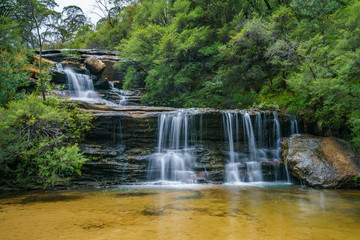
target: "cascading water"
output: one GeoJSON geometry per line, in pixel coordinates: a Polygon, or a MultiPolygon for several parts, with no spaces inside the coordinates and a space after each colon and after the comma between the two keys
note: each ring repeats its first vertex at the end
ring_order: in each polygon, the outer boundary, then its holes
{"type": "Polygon", "coordinates": [[[238,118],[238,114],[235,112],[225,112],[223,115],[223,122],[225,137],[227,137],[229,144],[229,153],[228,151],[229,158],[228,163],[225,168],[226,168],[226,176],[227,182],[240,182],[240,177],[238,169],[239,161],[234,149],[234,136],[233,131],[234,125],[233,127],[234,120],[235,118],[236,124],[235,122],[236,141],[238,141],[238,121],[236,121],[238,118]]]}
{"type": "Polygon", "coordinates": [[[195,175],[192,169],[195,159],[192,146],[195,139],[191,133],[195,131],[194,126],[194,119],[189,115],[187,111],[181,111],[181,110],[174,113],[161,114],[159,118],[158,129],[159,127],[157,152],[150,156],[150,160],[148,174],[148,181],[160,181],[160,183],[173,182],[193,183],[195,180],[194,175],[195,175]]]}
{"type": "Polygon", "coordinates": [[[98,98],[99,94],[94,90],[94,87],[93,82],[90,76],[85,74],[79,74],[70,68],[65,68],[63,71],[66,73],[69,87],[69,94],[71,97],[78,98],[98,98]]]}
{"type": "Polygon", "coordinates": [[[128,101],[128,91],[123,90],[119,89],[114,86],[114,82],[109,82],[111,87],[111,92],[112,92],[120,99],[117,101],[118,105],[123,106],[125,106],[129,104],[128,101]]]}
{"type": "MultiPolygon", "coordinates": [[[[248,160],[250,160],[246,162],[248,179],[249,179],[249,182],[255,182],[262,181],[261,163],[259,160],[258,156],[260,152],[257,151],[254,132],[250,116],[247,112],[243,112],[245,113],[242,113],[243,119],[243,125],[244,133],[245,133],[248,145],[248,160]]],[[[263,131],[258,131],[261,132],[263,131]]]]}
{"type": "Polygon", "coordinates": [[[56,63],[55,66],[57,71],[64,71],[64,69],[61,63],[56,63]]]}
{"type": "MultiPolygon", "coordinates": [[[[232,111],[227,111],[223,113],[223,122],[225,137],[227,140],[229,145],[228,160],[226,167],[226,179],[228,183],[251,182],[263,182],[262,163],[271,162],[274,167],[274,175],[275,180],[281,180],[279,170],[278,168],[281,158],[280,154],[281,150],[280,142],[281,138],[281,130],[278,115],[274,112],[271,118],[264,113],[263,115],[259,112],[255,112],[255,118],[254,125],[248,112],[242,111],[239,113],[232,111]],[[242,119],[243,147],[239,148],[239,114],[242,119]],[[241,171],[240,168],[244,168],[246,165],[246,171],[241,171]],[[271,132],[268,128],[268,126],[272,126],[271,132]],[[272,121],[272,125],[269,125],[269,122],[272,121]],[[237,147],[234,147],[235,142],[237,147]]],[[[287,181],[289,177],[287,173],[287,181]]]]}
{"type": "Polygon", "coordinates": [[[296,116],[291,116],[290,119],[290,135],[299,134],[299,131],[298,122],[296,118],[296,116]]]}
{"type": "Polygon", "coordinates": [[[118,106],[114,103],[101,98],[98,92],[95,91],[93,81],[88,70],[87,69],[85,74],[76,73],[73,69],[66,67],[64,68],[61,63],[56,63],[56,67],[57,71],[60,71],[65,73],[67,77],[68,90],[65,91],[65,95],[69,95],[71,99],[79,99],[79,100],[91,103],[98,103],[105,104],[111,106],[118,106]]]}

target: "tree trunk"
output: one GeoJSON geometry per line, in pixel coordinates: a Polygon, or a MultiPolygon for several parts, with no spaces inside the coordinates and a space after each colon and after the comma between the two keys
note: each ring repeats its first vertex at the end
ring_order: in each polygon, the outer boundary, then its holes
{"type": "Polygon", "coordinates": [[[35,15],[34,8],[32,0],[28,0],[31,8],[33,18],[35,22],[37,32],[38,36],[39,44],[39,75],[40,85],[40,89],[42,96],[43,100],[47,99],[46,98],[45,93],[44,83],[42,77],[42,43],[40,31],[38,22],[35,15]]]}

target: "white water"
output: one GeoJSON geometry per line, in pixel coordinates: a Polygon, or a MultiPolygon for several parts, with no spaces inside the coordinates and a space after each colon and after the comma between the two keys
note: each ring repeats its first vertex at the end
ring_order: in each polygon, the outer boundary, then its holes
{"type": "Polygon", "coordinates": [[[291,116],[290,121],[290,135],[299,134],[299,131],[298,122],[296,118],[296,116],[291,116]]]}
{"type": "Polygon", "coordinates": [[[120,106],[125,106],[129,105],[128,98],[129,92],[121,89],[119,89],[114,86],[114,82],[109,82],[111,87],[111,90],[114,94],[118,96],[120,100],[117,101],[117,104],[120,106]]]}
{"type": "Polygon", "coordinates": [[[93,82],[90,76],[83,74],[79,74],[70,68],[65,68],[63,71],[66,73],[69,87],[69,93],[71,97],[83,99],[92,98],[99,98],[99,94],[94,90],[94,87],[93,82]]]}
{"type": "Polygon", "coordinates": [[[72,99],[79,100],[90,103],[96,103],[105,104],[111,106],[115,106],[118,105],[114,103],[101,98],[98,92],[96,92],[94,88],[93,81],[89,74],[82,74],[76,73],[73,69],[69,68],[63,68],[62,63],[56,63],[56,69],[65,73],[67,77],[68,87],[68,91],[67,89],[66,94],[72,99]]]}
{"type": "Polygon", "coordinates": [[[160,182],[162,185],[170,182],[195,183],[195,174],[192,170],[192,167],[195,161],[195,157],[193,152],[193,148],[189,147],[193,144],[192,134],[188,133],[194,130],[194,124],[192,123],[193,119],[189,115],[187,111],[181,110],[172,113],[160,114],[158,128],[159,129],[158,136],[158,143],[157,152],[150,156],[150,162],[148,172],[148,180],[153,182],[154,181],[160,182]]]}
{"type": "MultiPolygon", "coordinates": [[[[272,162],[274,167],[275,181],[280,180],[279,161],[281,161],[281,148],[280,144],[281,136],[281,132],[279,120],[277,115],[274,111],[272,118],[268,117],[264,112],[263,117],[260,112],[255,112],[255,120],[253,124],[249,114],[245,111],[241,111],[240,114],[234,111],[227,111],[223,113],[223,124],[225,137],[228,143],[229,148],[228,155],[228,159],[226,167],[226,182],[232,184],[238,184],[242,182],[263,182],[262,163],[267,162],[272,162]],[[244,145],[239,147],[239,114],[242,119],[242,133],[244,145]],[[272,126],[272,128],[268,130],[268,126],[272,126]],[[242,170],[239,169],[246,169],[246,171],[242,170]]],[[[287,180],[289,180],[289,176],[286,169],[287,180]]]]}

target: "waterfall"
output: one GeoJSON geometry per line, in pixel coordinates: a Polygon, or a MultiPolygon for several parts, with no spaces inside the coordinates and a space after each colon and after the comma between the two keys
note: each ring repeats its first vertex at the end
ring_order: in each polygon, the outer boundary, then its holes
{"type": "Polygon", "coordinates": [[[195,119],[191,117],[187,111],[181,110],[172,113],[160,114],[158,122],[158,137],[157,152],[151,155],[150,158],[148,173],[148,181],[160,181],[160,183],[173,182],[193,183],[195,180],[195,175],[192,169],[195,159],[192,146],[195,140],[192,136],[192,133],[196,131],[194,123],[195,119]]]}
{"type": "Polygon", "coordinates": [[[261,117],[261,113],[257,112],[256,113],[255,124],[257,136],[257,142],[259,147],[263,147],[264,146],[263,137],[263,128],[262,126],[263,122],[261,117]]]}
{"type": "Polygon", "coordinates": [[[129,92],[124,90],[119,89],[114,86],[114,82],[108,82],[110,83],[111,91],[121,100],[118,100],[117,104],[121,106],[125,106],[129,105],[128,98],[129,92]]]}
{"type": "MultiPolygon", "coordinates": [[[[228,141],[228,156],[227,163],[225,168],[226,172],[226,180],[228,183],[249,182],[260,182],[264,181],[262,165],[265,163],[270,163],[274,170],[273,179],[278,180],[282,179],[278,161],[281,161],[281,148],[280,144],[281,138],[281,130],[277,112],[272,113],[272,118],[264,113],[256,112],[253,122],[248,112],[242,110],[239,114],[233,111],[225,111],[222,116],[225,139],[228,141]],[[241,130],[239,127],[239,117],[241,117],[242,129],[243,147],[239,149],[239,131],[241,130]],[[269,129],[268,127],[273,127],[269,129]]],[[[287,172],[287,180],[289,178],[287,172]]]]}
{"type": "Polygon", "coordinates": [[[105,104],[111,106],[118,106],[114,103],[101,98],[98,92],[94,88],[93,80],[91,78],[89,70],[86,70],[86,74],[80,74],[76,72],[70,68],[66,67],[64,68],[61,63],[56,63],[56,71],[60,71],[65,73],[67,77],[68,90],[61,92],[64,94],[70,96],[71,99],[76,99],[87,102],[98,104],[96,103],[105,104]]]}
{"type": "MultiPolygon", "coordinates": [[[[242,113],[243,119],[243,130],[246,137],[248,148],[248,159],[246,163],[248,180],[249,182],[262,181],[261,164],[261,163],[258,159],[257,155],[257,151],[254,132],[250,116],[247,112],[243,112],[245,113],[242,113]]],[[[258,132],[262,132],[262,129],[258,128],[258,132]]],[[[259,118],[260,114],[257,114],[258,119],[259,118]]],[[[260,126],[262,125],[259,126],[259,122],[257,127],[262,127],[260,126]]],[[[261,122],[261,119],[258,121],[261,122]]]]}
{"type": "Polygon", "coordinates": [[[64,69],[61,63],[56,63],[55,66],[57,71],[64,71],[64,69]]]}
{"type": "MultiPolygon", "coordinates": [[[[275,112],[273,113],[274,119],[273,134],[274,138],[275,150],[275,157],[280,160],[281,158],[281,142],[280,144],[281,138],[281,132],[280,125],[277,113],[275,112]]],[[[290,175],[286,163],[285,165],[285,169],[286,173],[287,181],[290,182],[290,175]]]]}
{"type": "Polygon", "coordinates": [[[238,114],[235,112],[230,112],[228,111],[223,113],[223,124],[225,137],[227,138],[229,146],[229,159],[227,164],[225,168],[226,172],[226,176],[227,182],[240,182],[240,176],[238,168],[239,162],[237,156],[235,155],[233,135],[233,122],[235,118],[235,130],[237,138],[238,138],[238,123],[238,114]]]}
{"type": "Polygon", "coordinates": [[[290,119],[290,135],[299,134],[298,122],[296,118],[296,116],[291,116],[290,119]]]}
{"type": "Polygon", "coordinates": [[[249,155],[249,159],[251,162],[255,162],[256,160],[256,147],[254,133],[253,128],[249,114],[246,112],[242,114],[243,118],[243,129],[244,133],[246,136],[248,148],[249,155]]]}
{"type": "Polygon", "coordinates": [[[280,144],[281,132],[280,125],[277,113],[275,112],[273,112],[273,119],[274,117],[273,126],[273,140],[275,150],[280,148],[280,144]]]}
{"type": "Polygon", "coordinates": [[[94,90],[94,87],[93,82],[90,76],[85,74],[79,74],[70,68],[65,68],[63,71],[66,73],[69,87],[69,93],[71,97],[86,99],[89,98],[98,98],[99,94],[94,90]]]}

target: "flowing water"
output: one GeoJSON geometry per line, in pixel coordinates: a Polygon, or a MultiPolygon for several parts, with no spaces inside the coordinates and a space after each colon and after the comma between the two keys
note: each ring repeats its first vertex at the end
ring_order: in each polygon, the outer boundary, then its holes
{"type": "Polygon", "coordinates": [[[249,187],[189,185],[177,187],[163,187],[148,186],[124,187],[111,189],[43,192],[32,192],[16,196],[6,195],[0,196],[0,239],[8,240],[25,239],[29,240],[50,239],[84,239],[88,240],[99,239],[125,239],[129,240],[148,239],[167,239],[171,240],[202,239],[314,239],[333,239],[346,240],[359,239],[360,233],[360,191],[320,190],[308,189],[286,186],[249,187]]]}
{"type": "Polygon", "coordinates": [[[57,71],[60,71],[65,73],[67,77],[67,83],[68,89],[64,91],[65,95],[69,96],[71,100],[72,99],[84,101],[84,102],[105,104],[111,106],[118,106],[119,104],[114,103],[101,98],[100,94],[95,90],[94,86],[93,81],[88,71],[84,74],[77,73],[72,69],[68,67],[63,67],[61,63],[57,63],[56,66],[57,71]]]}
{"type": "Polygon", "coordinates": [[[118,97],[120,99],[117,102],[118,105],[121,106],[125,106],[129,105],[128,97],[129,93],[130,92],[120,89],[116,88],[114,82],[109,82],[111,87],[110,91],[118,97]]]}
{"type": "Polygon", "coordinates": [[[66,68],[62,70],[66,73],[68,81],[69,89],[68,91],[70,96],[81,99],[94,98],[99,98],[99,95],[94,89],[93,81],[89,75],[76,73],[75,71],[70,68],[66,68]]]}
{"type": "Polygon", "coordinates": [[[296,116],[291,116],[290,121],[290,135],[299,134],[299,129],[298,122],[296,118],[296,116]]]}
{"type": "MultiPolygon", "coordinates": [[[[235,111],[225,111],[223,114],[223,124],[225,139],[228,143],[229,148],[226,169],[226,177],[227,183],[233,184],[237,184],[245,182],[263,182],[262,167],[262,163],[267,162],[272,162],[275,167],[278,166],[278,162],[281,161],[281,146],[280,141],[282,136],[281,133],[281,129],[277,113],[273,111],[271,119],[264,111],[263,115],[259,112],[255,112],[255,119],[253,123],[248,112],[244,111],[239,112],[235,111]],[[240,171],[239,169],[244,163],[246,166],[246,172],[240,171]],[[239,144],[241,135],[238,132],[242,131],[243,147],[239,144]],[[239,126],[242,125],[242,130],[239,126]]],[[[278,176],[280,172],[275,170],[275,180],[277,181],[281,180],[290,181],[290,177],[286,167],[286,179],[280,179],[278,176]]],[[[291,126],[297,126],[297,122],[295,124],[292,119],[291,126]]],[[[291,132],[292,135],[294,130],[292,128],[291,132]]]]}
{"type": "Polygon", "coordinates": [[[192,147],[194,143],[193,134],[195,132],[194,125],[194,117],[188,113],[190,112],[181,110],[171,113],[160,114],[158,128],[159,129],[158,136],[158,144],[156,153],[152,154],[149,165],[148,176],[148,181],[159,181],[163,184],[169,181],[172,182],[179,182],[194,183],[194,173],[192,170],[192,165],[194,164],[195,158],[192,147]]]}

